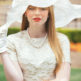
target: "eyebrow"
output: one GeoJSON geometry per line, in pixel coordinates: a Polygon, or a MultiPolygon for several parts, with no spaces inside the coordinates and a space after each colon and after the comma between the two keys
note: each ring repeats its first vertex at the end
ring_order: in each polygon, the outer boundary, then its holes
{"type": "MultiPolygon", "coordinates": [[[[27,8],[32,8],[30,7],[34,8],[38,8],[36,7],[31,5],[27,8]]],[[[48,7],[38,7],[40,8],[44,8],[48,9],[48,7]]]]}
{"type": "Polygon", "coordinates": [[[30,7],[37,8],[34,6],[28,6],[30,7]]]}

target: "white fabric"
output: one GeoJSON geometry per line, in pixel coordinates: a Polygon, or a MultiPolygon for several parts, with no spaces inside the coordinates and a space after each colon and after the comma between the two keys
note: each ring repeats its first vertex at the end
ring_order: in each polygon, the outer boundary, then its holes
{"type": "Polygon", "coordinates": [[[68,37],[63,34],[62,35],[58,35],[58,37],[61,42],[60,45],[61,43],[61,47],[63,51],[65,57],[63,59],[63,63],[65,61],[69,61],[70,62],[69,58],[70,56],[70,42],[68,38],[68,37]]]}
{"type": "MultiPolygon", "coordinates": [[[[77,18],[81,18],[81,5],[71,4],[72,3],[68,0],[38,0],[40,1],[36,0],[13,0],[10,11],[7,13],[7,20],[5,25],[4,23],[4,25],[0,27],[0,34],[1,36],[1,32],[4,28],[4,30],[7,29],[8,29],[8,28],[12,23],[17,22],[21,23],[22,21],[22,16],[24,12],[25,12],[29,5],[40,7],[48,7],[52,5],[54,6],[54,11],[55,19],[55,23],[56,29],[58,27],[62,27],[66,25],[72,21],[73,19],[77,18]]],[[[0,47],[0,54],[3,50],[4,51],[6,50],[2,48],[4,48],[3,45],[1,49],[0,47]]],[[[4,39],[0,37],[1,40],[2,40],[4,39]]],[[[3,41],[0,41],[1,42],[3,41]]]]}
{"type": "Polygon", "coordinates": [[[6,24],[8,24],[8,26],[5,26],[6,28],[10,26],[12,23],[16,22],[16,21],[21,23],[22,19],[22,16],[25,11],[28,7],[30,5],[40,7],[48,7],[52,5],[54,6],[55,20],[55,26],[58,27],[62,27],[66,25],[72,21],[73,19],[77,18],[81,18],[81,5],[72,4],[69,0],[38,0],[40,1],[36,0],[13,0],[10,11],[8,12],[7,16],[7,20],[6,24]]]}
{"type": "Polygon", "coordinates": [[[8,29],[6,28],[4,27],[6,26],[4,26],[0,28],[0,53],[1,53],[5,51],[6,51],[6,46],[7,34],[8,29]]]}
{"type": "MultiPolygon", "coordinates": [[[[27,39],[27,34],[26,36],[27,31],[25,30],[20,32],[19,32],[15,34],[9,35],[7,38],[7,51],[10,58],[10,59],[19,63],[21,68],[23,71],[24,81],[42,81],[39,79],[43,78],[41,79],[54,79],[55,77],[53,73],[54,68],[55,70],[56,62],[56,58],[51,48],[50,47],[49,43],[48,42],[48,38],[46,41],[43,47],[39,49],[35,48],[32,46],[30,44],[27,39]]],[[[63,51],[65,59],[64,61],[64,57],[62,61],[65,62],[71,63],[70,53],[70,49],[68,48],[71,48],[67,46],[69,46],[69,42],[66,36],[60,33],[57,34],[59,39],[62,46],[63,51]]],[[[34,40],[38,42],[43,39],[41,38],[31,38],[34,40]]]]}
{"type": "Polygon", "coordinates": [[[10,11],[8,13],[7,22],[12,22],[9,24],[11,24],[16,21],[20,22],[20,24],[22,20],[22,16],[25,11],[28,7],[30,5],[40,7],[48,7],[52,5],[54,5],[55,9],[54,7],[55,19],[55,23],[56,27],[62,27],[66,25],[72,21],[73,19],[77,18],[81,18],[81,5],[72,4],[69,0],[39,0],[41,1],[35,0],[13,0],[12,7],[10,11]]]}
{"type": "Polygon", "coordinates": [[[61,27],[65,26],[71,22],[72,20],[77,18],[81,18],[81,5],[72,4],[69,0],[57,0],[57,1],[54,6],[55,6],[55,11],[54,9],[55,13],[55,23],[56,27],[61,27]]]}

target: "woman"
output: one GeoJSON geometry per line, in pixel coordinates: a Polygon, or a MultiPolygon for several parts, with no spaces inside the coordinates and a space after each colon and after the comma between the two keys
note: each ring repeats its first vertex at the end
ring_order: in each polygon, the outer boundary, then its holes
{"type": "MultiPolygon", "coordinates": [[[[6,51],[2,51],[0,55],[2,59],[2,61],[4,68],[5,73],[7,80],[8,81],[42,81],[46,80],[51,81],[51,80],[56,81],[69,81],[70,79],[70,73],[71,65],[70,67],[71,62],[70,55],[70,43],[67,37],[63,34],[56,32],[55,27],[54,14],[53,10],[54,6],[50,5],[49,7],[40,7],[29,5],[27,9],[23,15],[21,30],[21,31],[15,34],[9,35],[7,38],[6,51]]],[[[5,42],[5,39],[4,40],[5,42]]]]}

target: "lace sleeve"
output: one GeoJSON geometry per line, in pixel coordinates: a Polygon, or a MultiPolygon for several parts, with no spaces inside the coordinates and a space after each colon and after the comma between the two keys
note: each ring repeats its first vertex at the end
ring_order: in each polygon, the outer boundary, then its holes
{"type": "Polygon", "coordinates": [[[62,62],[69,62],[71,65],[71,61],[70,50],[70,43],[69,39],[66,35],[62,34],[59,36],[60,40],[61,46],[63,53],[64,57],[62,58],[62,62]]]}
{"type": "Polygon", "coordinates": [[[71,65],[71,61],[70,50],[70,42],[67,36],[64,36],[64,38],[62,42],[62,46],[61,44],[64,56],[62,61],[65,62],[69,62],[71,65]]]}
{"type": "Polygon", "coordinates": [[[8,56],[9,56],[11,60],[17,61],[16,49],[14,43],[12,34],[11,36],[10,34],[7,38],[7,50],[8,56]]]}

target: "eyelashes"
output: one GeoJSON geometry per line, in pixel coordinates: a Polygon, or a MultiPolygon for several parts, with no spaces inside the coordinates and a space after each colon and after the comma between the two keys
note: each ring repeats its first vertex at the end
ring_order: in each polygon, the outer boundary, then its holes
{"type": "Polygon", "coordinates": [[[30,10],[34,10],[36,8],[27,8],[30,10]]]}

